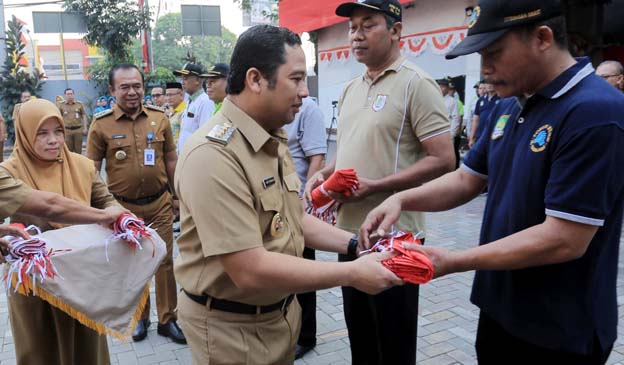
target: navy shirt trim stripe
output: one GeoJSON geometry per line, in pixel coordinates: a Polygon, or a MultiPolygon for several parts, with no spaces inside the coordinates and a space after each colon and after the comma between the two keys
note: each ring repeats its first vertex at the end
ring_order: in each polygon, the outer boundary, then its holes
{"type": "Polygon", "coordinates": [[[546,215],[566,220],[584,224],[595,226],[604,226],[604,220],[591,218],[573,214],[554,210],[546,209],[545,211],[546,215]]]}
{"type": "Polygon", "coordinates": [[[467,172],[472,175],[483,179],[486,180],[488,179],[488,176],[480,173],[472,169],[465,164],[462,163],[461,168],[465,170],[467,172]]]}

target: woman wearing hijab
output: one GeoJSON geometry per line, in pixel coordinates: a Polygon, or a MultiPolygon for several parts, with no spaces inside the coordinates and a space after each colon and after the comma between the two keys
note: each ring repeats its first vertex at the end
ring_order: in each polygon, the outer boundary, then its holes
{"type": "Polygon", "coordinates": [[[100,112],[107,110],[107,102],[108,100],[106,96],[100,96],[96,101],[96,106],[93,112],[94,115],[100,112]]]}
{"type": "MultiPolygon", "coordinates": [[[[35,189],[56,193],[96,208],[108,208],[118,205],[96,171],[93,161],[83,156],[69,151],[64,141],[64,123],[58,108],[52,103],[43,99],[37,99],[24,104],[19,109],[15,123],[16,137],[14,151],[10,158],[0,165],[14,177],[18,178],[35,189]]],[[[92,364],[110,364],[106,337],[88,328],[63,312],[35,296],[26,296],[11,293],[8,297],[10,321],[14,339],[17,364],[49,364],[53,365],[92,364]]],[[[62,227],[64,225],[29,216],[14,215],[10,220],[28,225],[35,224],[43,231],[62,227]]]]}
{"type": "Polygon", "coordinates": [[[108,99],[107,109],[112,109],[117,103],[117,102],[116,98],[111,96],[108,99]]]}

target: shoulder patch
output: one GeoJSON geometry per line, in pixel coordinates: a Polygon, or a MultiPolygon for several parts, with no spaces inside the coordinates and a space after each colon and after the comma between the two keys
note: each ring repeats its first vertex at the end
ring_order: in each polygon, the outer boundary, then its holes
{"type": "Polygon", "coordinates": [[[94,114],[94,119],[96,120],[108,115],[109,115],[113,113],[113,111],[112,109],[108,109],[103,111],[102,111],[98,113],[94,114]]]}
{"type": "Polygon", "coordinates": [[[227,145],[233,134],[236,129],[232,126],[221,124],[219,124],[214,126],[211,130],[205,137],[211,141],[219,143],[223,145],[227,145]]]}
{"type": "Polygon", "coordinates": [[[165,109],[164,108],[153,105],[145,105],[146,108],[152,110],[158,111],[164,113],[165,113],[165,109]]]}

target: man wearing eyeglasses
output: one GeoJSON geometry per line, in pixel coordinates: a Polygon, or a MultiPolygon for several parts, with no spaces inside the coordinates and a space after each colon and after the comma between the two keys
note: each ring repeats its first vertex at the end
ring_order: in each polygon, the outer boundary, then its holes
{"type": "Polygon", "coordinates": [[[596,75],[602,78],[614,87],[620,91],[624,91],[624,68],[620,62],[612,60],[608,60],[603,62],[597,67],[596,71],[596,75]]]}
{"type": "Polygon", "coordinates": [[[155,106],[157,106],[161,108],[165,108],[166,106],[165,93],[163,86],[156,86],[152,88],[151,93],[151,97],[153,102],[155,106]]]}

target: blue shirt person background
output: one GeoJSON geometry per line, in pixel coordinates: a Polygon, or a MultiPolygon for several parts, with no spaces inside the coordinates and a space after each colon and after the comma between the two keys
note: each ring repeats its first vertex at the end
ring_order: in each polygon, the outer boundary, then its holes
{"type": "MultiPolygon", "coordinates": [[[[302,105],[293,122],[283,126],[288,135],[288,148],[293,157],[297,174],[302,183],[300,197],[303,193],[304,187],[308,177],[313,175],[324,166],[325,156],[327,152],[327,142],[324,117],[315,100],[311,96],[302,100],[302,105]]],[[[316,292],[297,293],[297,299],[302,309],[302,323],[294,358],[299,359],[316,346],[316,292]]],[[[306,247],[303,253],[303,258],[314,260],[316,250],[306,247]]]]}
{"type": "Polygon", "coordinates": [[[475,107],[472,128],[472,135],[469,140],[469,146],[472,147],[483,133],[490,121],[490,114],[495,106],[500,102],[500,98],[496,93],[492,84],[485,82],[484,83],[486,90],[486,94],[480,97],[477,102],[475,107]]]}
{"type": "Polygon", "coordinates": [[[558,0],[528,0],[509,2],[481,0],[469,24],[468,35],[446,58],[479,52],[482,58],[482,73],[503,99],[493,108],[483,134],[467,155],[461,168],[421,187],[395,194],[370,213],[360,231],[365,245],[370,232],[385,235],[402,210],[437,211],[456,207],[475,198],[487,183],[489,188],[478,247],[460,251],[452,251],[433,245],[411,248],[425,253],[433,262],[436,278],[454,272],[476,270],[471,300],[481,309],[475,344],[479,364],[605,364],[615,341],[618,322],[616,284],[624,198],[624,96],[595,74],[588,58],[574,59],[568,50],[565,19],[558,0]]]}

